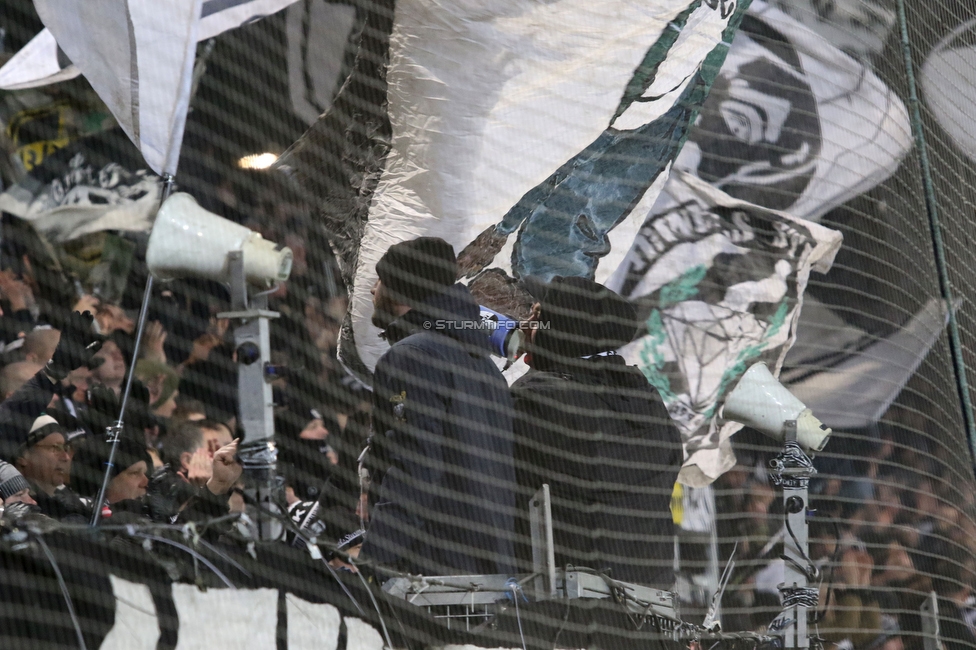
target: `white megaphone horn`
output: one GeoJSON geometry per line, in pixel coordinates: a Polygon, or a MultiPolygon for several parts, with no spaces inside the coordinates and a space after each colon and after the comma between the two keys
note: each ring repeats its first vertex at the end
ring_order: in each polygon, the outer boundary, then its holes
{"type": "Polygon", "coordinates": [[[185,193],[175,193],[167,199],[159,209],[149,240],[146,256],[147,266],[155,279],[168,280],[184,277],[206,278],[227,284],[231,281],[228,254],[234,251],[242,251],[245,278],[249,284],[267,289],[277,282],[287,280],[291,270],[293,255],[291,250],[264,239],[261,235],[201,208],[194,198],[185,193]]]}
{"type": "Polygon", "coordinates": [[[797,441],[806,452],[814,453],[822,450],[833,431],[817,419],[809,408],[783,386],[771,373],[765,363],[760,362],[751,366],[743,375],[736,386],[727,396],[720,417],[751,427],[779,442],[783,442],[785,437],[785,422],[795,419],[797,428],[797,441]]]}

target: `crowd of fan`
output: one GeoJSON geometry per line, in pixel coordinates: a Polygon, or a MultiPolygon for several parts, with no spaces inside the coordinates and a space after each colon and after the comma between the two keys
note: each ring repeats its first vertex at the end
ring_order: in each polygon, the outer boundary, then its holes
{"type": "MultiPolygon", "coordinates": [[[[137,359],[133,359],[137,312],[84,293],[65,304],[62,290],[50,290],[25,254],[16,269],[0,269],[0,461],[0,494],[7,519],[33,511],[66,523],[88,524],[96,508],[103,524],[138,522],[173,524],[205,520],[246,509],[236,446],[242,435],[237,422],[237,384],[232,327],[216,315],[228,307],[226,290],[219,285],[191,281],[170,283],[155,291],[137,359]],[[105,430],[116,422],[130,370],[134,376],[111,479],[101,503],[97,501],[111,450],[105,430]],[[78,348],[89,340],[101,342],[97,352],[78,359],[78,348]],[[63,378],[51,369],[66,366],[63,378]],[[74,346],[74,363],[64,361],[74,346]],[[90,327],[82,313],[94,316],[90,327]]],[[[279,473],[284,477],[288,512],[300,527],[327,520],[335,542],[360,528],[357,457],[368,431],[368,393],[335,362],[339,324],[346,310],[346,297],[321,275],[331,261],[306,254],[305,241],[293,223],[286,236],[270,214],[264,234],[290,244],[295,256],[293,276],[270,297],[270,306],[282,315],[271,323],[272,361],[279,370],[273,384],[279,473]]]]}
{"type": "MultiPolygon", "coordinates": [[[[931,592],[937,593],[942,639],[946,650],[961,650],[976,645],[976,516],[976,496],[971,488],[971,477],[952,474],[948,448],[928,444],[918,433],[903,437],[895,430],[882,430],[855,441],[839,436],[830,443],[835,452],[816,461],[820,474],[811,483],[811,506],[816,510],[809,523],[810,561],[818,573],[812,583],[821,585],[817,631],[827,642],[848,650],[920,650],[923,646],[921,608],[931,592]],[[856,453],[844,455],[845,446],[856,447],[856,453]]],[[[724,619],[736,629],[764,629],[779,611],[778,586],[784,581],[784,562],[779,556],[782,546],[772,543],[790,533],[784,526],[782,498],[769,484],[760,457],[738,466],[716,481],[718,524],[724,558],[730,556],[735,542],[739,570],[725,605],[731,613],[724,619]]],[[[902,421],[911,420],[911,414],[891,413],[902,421]]]]}
{"type": "MultiPolygon", "coordinates": [[[[238,431],[236,369],[230,324],[216,315],[227,306],[223,287],[182,280],[156,290],[137,359],[132,358],[136,325],[133,311],[84,293],[73,304],[55,303],[25,257],[19,269],[0,269],[0,399],[0,428],[7,443],[0,451],[0,492],[8,518],[31,508],[65,523],[88,523],[97,507],[103,523],[142,521],[170,524],[211,519],[246,508],[240,466],[235,461],[238,431]],[[67,329],[86,311],[94,315],[94,327],[103,342],[96,354],[57,383],[45,374],[67,329]],[[115,471],[102,503],[96,503],[110,448],[104,431],[116,421],[128,374],[133,369],[136,377],[115,461],[115,471]]],[[[819,630],[827,641],[849,650],[913,650],[921,647],[919,608],[928,592],[937,591],[943,618],[959,624],[943,638],[976,640],[976,566],[976,495],[950,476],[944,447],[927,454],[882,434],[855,466],[825,467],[814,485],[816,514],[810,525],[810,560],[822,577],[819,630]]],[[[289,512],[298,528],[325,520],[333,542],[354,537],[364,516],[357,459],[370,429],[368,393],[336,361],[337,339],[348,300],[331,279],[331,260],[317,258],[306,231],[270,206],[267,220],[246,224],[291,247],[295,256],[292,276],[269,299],[282,318],[272,321],[273,362],[282,369],[274,383],[276,437],[289,512]]],[[[779,610],[778,590],[784,572],[775,538],[780,535],[781,503],[758,462],[739,465],[717,481],[720,557],[728,557],[736,542],[738,571],[725,603],[725,629],[763,629],[779,610]]],[[[947,650],[966,647],[950,641],[947,650]]]]}

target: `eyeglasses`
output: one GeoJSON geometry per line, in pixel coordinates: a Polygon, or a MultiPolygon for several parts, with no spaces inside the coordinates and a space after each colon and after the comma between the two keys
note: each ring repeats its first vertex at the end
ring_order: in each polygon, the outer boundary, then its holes
{"type": "Polygon", "coordinates": [[[35,448],[48,449],[52,450],[56,453],[66,453],[70,454],[73,453],[73,447],[71,443],[65,443],[61,444],[40,444],[34,445],[35,448]]]}

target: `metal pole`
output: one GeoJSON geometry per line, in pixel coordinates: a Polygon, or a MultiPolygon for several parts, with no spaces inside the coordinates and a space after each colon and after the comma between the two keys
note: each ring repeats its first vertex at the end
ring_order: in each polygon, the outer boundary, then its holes
{"type": "Polygon", "coordinates": [[[810,559],[807,520],[809,479],[817,473],[809,458],[796,441],[796,420],[789,420],[784,423],[784,447],[780,454],[770,462],[772,469],[770,479],[774,486],[783,490],[784,518],[787,533],[784,537],[784,582],[779,588],[783,601],[783,609],[769,627],[770,634],[781,637],[783,649],[809,648],[808,612],[817,610],[818,588],[810,586],[810,581],[816,578],[816,570],[810,559]]]}
{"type": "MultiPolygon", "coordinates": [[[[147,279],[137,325],[137,329],[131,361],[126,382],[122,396],[118,418],[114,425],[106,429],[112,444],[101,487],[94,505],[91,523],[92,528],[97,525],[101,515],[102,505],[108,485],[112,477],[112,470],[118,442],[123,430],[125,412],[130,394],[142,339],[153,287],[153,276],[147,269],[147,279]]],[[[174,179],[171,174],[163,174],[163,185],[160,202],[160,207],[170,195],[173,189],[174,179]]]]}
{"type": "Polygon", "coordinates": [[[976,462],[976,420],[970,395],[965,364],[962,354],[962,346],[949,273],[931,170],[923,128],[907,24],[907,17],[904,0],[898,0],[897,8],[904,61],[909,88],[909,104],[911,108],[911,121],[913,133],[919,154],[919,162],[922,174],[925,202],[937,270],[940,292],[948,310],[949,326],[949,345],[959,398],[972,462],[976,462]]]}

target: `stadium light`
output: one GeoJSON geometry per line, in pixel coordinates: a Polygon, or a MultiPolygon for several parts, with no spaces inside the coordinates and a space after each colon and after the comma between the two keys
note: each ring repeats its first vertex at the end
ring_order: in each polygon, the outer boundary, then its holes
{"type": "Polygon", "coordinates": [[[243,169],[252,169],[261,170],[270,168],[278,159],[278,155],[273,153],[265,152],[266,153],[252,154],[242,156],[238,161],[238,166],[243,169]]]}

